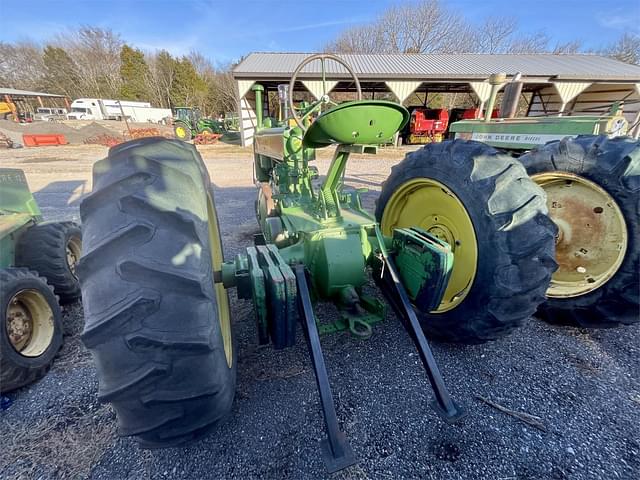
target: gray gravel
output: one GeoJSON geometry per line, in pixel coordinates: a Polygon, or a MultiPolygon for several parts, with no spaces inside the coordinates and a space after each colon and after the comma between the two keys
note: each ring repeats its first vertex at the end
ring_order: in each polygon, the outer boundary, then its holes
{"type": "MultiPolygon", "coordinates": [[[[640,326],[607,330],[587,330],[550,326],[534,318],[508,338],[480,346],[462,346],[433,343],[433,350],[455,399],[467,407],[469,415],[461,425],[445,426],[428,406],[432,394],[413,344],[392,313],[367,342],[344,335],[323,336],[323,346],[330,374],[340,422],[359,460],[359,464],[330,478],[351,479],[422,478],[453,479],[640,479],[640,326]],[[505,407],[540,417],[547,431],[538,430],[479,401],[481,395],[505,407]]],[[[0,415],[0,478],[63,478],[122,479],[162,478],[183,479],[278,478],[315,479],[327,477],[317,444],[323,437],[323,423],[312,370],[304,341],[284,352],[256,346],[252,305],[232,298],[238,353],[238,387],[230,420],[201,442],[182,448],[150,451],[139,449],[133,440],[116,438],[114,414],[96,402],[97,380],[90,358],[77,339],[82,327],[82,308],[78,304],[65,310],[66,344],[50,374],[40,382],[9,395],[14,404],[0,415]]],[[[90,165],[106,151],[99,147],[69,147],[0,153],[0,165],[23,167],[47,217],[78,219],[78,197],[90,190],[90,165]]],[[[216,188],[216,198],[227,259],[250,244],[257,230],[253,213],[254,190],[251,184],[251,156],[245,151],[230,153],[223,149],[202,149],[216,188]]],[[[370,209],[379,183],[385,179],[394,160],[381,156],[354,160],[347,174],[349,183],[374,190],[365,199],[370,209]]],[[[322,320],[336,314],[331,304],[316,307],[322,320]]],[[[317,162],[321,172],[329,165],[325,158],[317,162]]]]}

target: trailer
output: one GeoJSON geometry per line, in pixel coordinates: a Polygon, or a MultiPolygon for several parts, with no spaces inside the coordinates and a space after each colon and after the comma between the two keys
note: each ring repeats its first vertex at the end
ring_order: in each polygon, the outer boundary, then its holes
{"type": "Polygon", "coordinates": [[[121,121],[125,119],[134,122],[163,123],[167,123],[167,119],[172,119],[172,113],[170,109],[152,107],[149,102],[144,102],[91,98],[81,98],[73,101],[71,105],[71,112],[67,115],[67,119],[74,120],[114,120],[121,121]]]}

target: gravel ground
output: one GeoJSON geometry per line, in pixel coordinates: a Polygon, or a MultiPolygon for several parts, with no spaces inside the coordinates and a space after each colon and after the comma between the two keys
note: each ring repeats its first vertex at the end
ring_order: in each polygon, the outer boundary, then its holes
{"type": "MultiPolygon", "coordinates": [[[[432,394],[414,346],[392,313],[367,342],[341,334],[322,338],[340,422],[360,463],[329,478],[341,479],[433,478],[439,479],[640,479],[640,326],[608,330],[588,330],[549,326],[534,318],[512,336],[481,346],[433,345],[433,350],[454,397],[469,410],[466,421],[453,427],[443,424],[428,406],[432,394]],[[507,408],[540,417],[543,427],[537,429],[482,402],[482,396],[507,408]]],[[[78,340],[83,325],[81,305],[65,308],[65,344],[49,375],[36,384],[9,394],[12,405],[0,414],[0,478],[182,479],[274,478],[327,479],[317,443],[323,436],[323,424],[312,370],[304,341],[291,349],[278,352],[256,346],[252,305],[232,298],[238,349],[238,387],[230,420],[201,442],[182,448],[152,451],[139,449],[133,440],[116,438],[114,416],[109,407],[97,404],[97,377],[89,355],[78,340]]],[[[0,151],[0,166],[23,168],[46,218],[78,220],[78,202],[91,188],[91,164],[107,151],[98,145],[0,151]]],[[[250,152],[236,147],[214,146],[201,149],[216,188],[216,198],[227,259],[248,246],[257,230],[254,217],[250,152]]],[[[346,174],[350,185],[371,188],[364,201],[370,208],[391,166],[401,158],[398,151],[384,151],[377,157],[355,158],[346,174]]],[[[325,320],[336,313],[330,304],[316,310],[325,320]]],[[[322,173],[329,166],[326,155],[317,162],[322,173]]]]}

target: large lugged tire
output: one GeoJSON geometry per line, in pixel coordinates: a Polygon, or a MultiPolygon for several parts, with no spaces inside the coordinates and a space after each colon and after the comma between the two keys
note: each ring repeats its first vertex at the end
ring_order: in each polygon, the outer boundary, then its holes
{"type": "Polygon", "coordinates": [[[191,140],[193,136],[191,129],[186,123],[182,122],[176,122],[174,125],[174,134],[177,139],[187,142],[191,140]]]}
{"type": "Polygon", "coordinates": [[[556,228],[548,217],[544,192],[528,176],[519,162],[482,143],[456,140],[430,145],[410,154],[394,168],[384,185],[376,206],[376,215],[384,234],[391,235],[393,228],[417,226],[448,242],[455,253],[453,270],[442,304],[435,312],[418,312],[424,330],[429,336],[446,341],[476,343],[492,340],[511,332],[533,314],[542,302],[552,274],[556,267],[554,259],[554,239],[556,228]]]}
{"type": "Polygon", "coordinates": [[[560,268],[553,276],[546,303],[541,305],[538,315],[546,321],[590,327],[610,327],[622,324],[631,324],[640,322],[640,152],[640,141],[622,137],[609,139],[605,136],[580,136],[552,142],[519,158],[529,173],[546,191],[551,218],[558,223],[557,260],[560,268]]]}
{"type": "Polygon", "coordinates": [[[54,287],[54,291],[63,304],[75,301],[80,295],[80,286],[76,274],[76,266],[81,256],[82,244],[82,234],[79,226],[74,222],[47,222],[36,225],[30,228],[20,237],[17,247],[16,264],[36,271],[47,279],[48,283],[54,287]]]}
{"type": "Polygon", "coordinates": [[[94,190],[81,204],[85,250],[79,268],[86,324],[82,339],[92,353],[99,378],[99,400],[111,403],[117,415],[120,435],[134,436],[146,447],[172,446],[200,437],[222,420],[230,410],[235,392],[236,364],[232,339],[228,296],[221,284],[214,284],[213,272],[220,269],[222,253],[209,176],[199,154],[193,146],[176,140],[148,138],[131,141],[111,148],[107,158],[96,163],[93,171],[94,190]]]}
{"type": "Polygon", "coordinates": [[[6,392],[29,384],[44,376],[49,369],[62,344],[63,331],[60,308],[52,287],[48,285],[46,279],[41,277],[36,273],[23,268],[9,268],[0,270],[0,334],[0,392],[6,392]]]}

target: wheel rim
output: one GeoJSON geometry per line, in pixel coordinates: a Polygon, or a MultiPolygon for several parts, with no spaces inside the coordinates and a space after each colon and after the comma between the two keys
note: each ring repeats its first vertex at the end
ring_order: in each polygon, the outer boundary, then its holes
{"type": "Polygon", "coordinates": [[[176,126],[175,132],[176,136],[181,139],[186,137],[186,131],[182,126],[178,126],[177,128],[176,126]]]}
{"type": "Polygon", "coordinates": [[[77,264],[81,256],[81,241],[78,237],[73,237],[68,240],[66,247],[66,253],[67,265],[74,278],[78,279],[76,271],[77,264]]]}
{"type": "Polygon", "coordinates": [[[476,275],[478,253],[476,236],[470,216],[459,198],[443,184],[433,179],[419,178],[410,181],[400,186],[393,194],[386,205],[382,218],[381,227],[384,234],[391,237],[394,228],[419,227],[449,244],[454,254],[454,262],[450,279],[441,304],[433,313],[441,313],[454,309],[467,297],[476,275]]]}
{"type": "Polygon", "coordinates": [[[46,300],[37,290],[27,289],[18,292],[12,297],[8,305],[5,320],[5,328],[11,345],[18,354],[27,357],[36,357],[42,354],[49,346],[53,338],[54,332],[53,312],[46,300]]]}
{"type": "Polygon", "coordinates": [[[621,210],[613,198],[598,185],[580,176],[563,172],[547,172],[532,176],[533,180],[545,190],[550,217],[555,222],[559,229],[556,241],[556,260],[559,266],[554,274],[546,296],[553,298],[567,298],[581,296],[599,288],[612,278],[620,267],[626,254],[628,238],[626,224],[621,210]]]}
{"type": "MultiPolygon", "coordinates": [[[[222,283],[214,283],[214,286],[216,294],[218,314],[226,359],[229,368],[231,368],[233,361],[233,348],[231,328],[231,318],[228,294],[222,283]]],[[[216,213],[210,195],[207,195],[208,224],[209,232],[209,241],[211,253],[212,265],[214,271],[221,271],[223,260],[222,246],[216,213]]]]}

